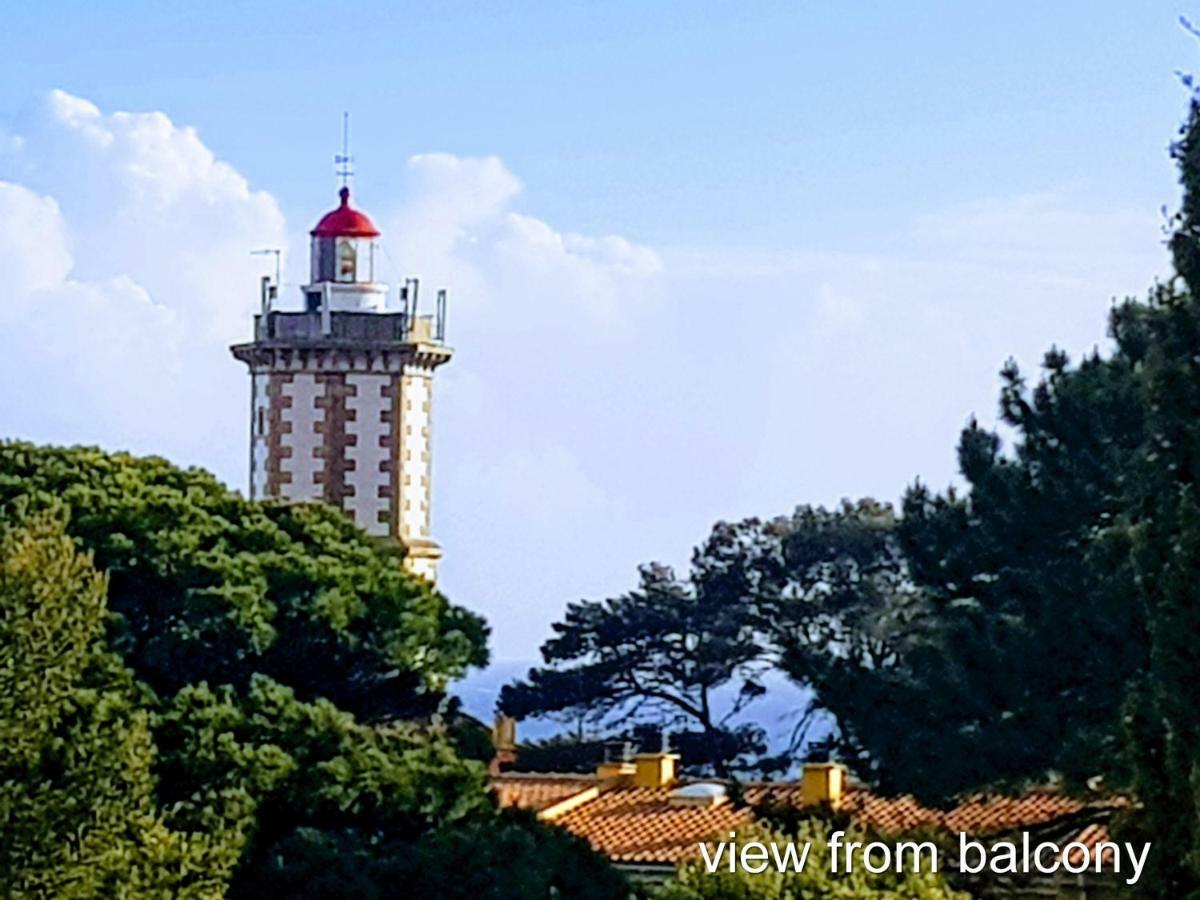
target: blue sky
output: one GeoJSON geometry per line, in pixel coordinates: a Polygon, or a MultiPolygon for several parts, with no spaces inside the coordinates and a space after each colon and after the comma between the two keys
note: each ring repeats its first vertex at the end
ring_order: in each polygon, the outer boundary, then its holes
{"type": "Polygon", "coordinates": [[[455,361],[440,374],[435,440],[435,532],[447,549],[443,588],[490,617],[500,658],[529,658],[566,601],[628,588],[639,561],[682,562],[713,521],[868,493],[892,500],[918,475],[940,487],[954,478],[955,436],[972,412],[993,419],[999,365],[1011,354],[1031,368],[1051,342],[1077,353],[1104,342],[1104,315],[1114,294],[1141,293],[1164,268],[1160,206],[1176,201],[1175,175],[1165,150],[1187,102],[1175,71],[1196,68],[1198,44],[1176,22],[1189,8],[1171,3],[793,3],[370,3],[348,4],[24,4],[8,9],[0,42],[0,260],[12,283],[1,318],[4,433],[43,441],[103,443],[202,465],[244,487],[246,377],[224,348],[248,330],[260,260],[247,252],[262,245],[290,246],[289,281],[305,268],[303,234],[332,200],[341,110],[352,111],[357,198],[380,222],[399,269],[449,286],[455,361]]]}
{"type": "Polygon", "coordinates": [[[838,246],[846,240],[888,241],[890,231],[917,212],[998,193],[1040,191],[1078,177],[1099,202],[1169,200],[1171,174],[1161,151],[1182,103],[1173,72],[1192,63],[1197,48],[1175,23],[1189,9],[1178,3],[564,3],[216,3],[208,4],[115,3],[101,15],[88,3],[19,4],[8,10],[0,47],[0,109],[12,114],[50,86],[85,96],[105,109],[164,109],[177,121],[194,125],[216,153],[277,196],[288,214],[311,215],[314,189],[327,172],[342,109],[352,109],[361,188],[386,192],[398,186],[390,159],[431,150],[499,157],[528,184],[523,202],[567,230],[617,232],[650,242],[727,242],[730,237],[776,246],[838,246]]]}

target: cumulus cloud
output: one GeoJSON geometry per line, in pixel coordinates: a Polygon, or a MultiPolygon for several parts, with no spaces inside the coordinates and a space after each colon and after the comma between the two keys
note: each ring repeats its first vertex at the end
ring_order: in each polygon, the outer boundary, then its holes
{"type": "MultiPolygon", "coordinates": [[[[435,409],[434,530],[447,549],[442,581],[451,596],[489,615],[501,656],[529,656],[564,602],[628,589],[637,563],[655,558],[679,564],[716,519],[782,513],[795,503],[869,494],[891,499],[917,474],[942,484],[954,473],[953,441],[967,416],[994,410],[997,369],[1010,353],[1033,365],[1052,341],[1079,352],[1102,340],[1109,297],[1141,292],[1166,266],[1155,214],[1096,209],[1077,192],[995,199],[922,217],[883,246],[842,252],[797,248],[649,247],[630,235],[580,235],[544,220],[523,205],[521,180],[497,158],[431,153],[409,159],[403,193],[369,204],[383,231],[389,277],[421,276],[426,311],[437,286],[450,288],[449,338],[457,357],[439,373],[435,409]]],[[[106,112],[84,99],[55,91],[0,136],[1,375],[7,384],[0,407],[6,434],[59,442],[97,442],[205,465],[239,488],[245,481],[248,379],[227,345],[248,335],[260,277],[270,265],[249,250],[286,244],[287,226],[275,200],[213,154],[196,132],[159,113],[106,112]]],[[[307,247],[293,245],[292,269],[303,272],[307,247]]]]}
{"type": "MultiPolygon", "coordinates": [[[[244,486],[248,391],[245,371],[228,353],[228,343],[248,336],[260,277],[270,264],[248,252],[263,246],[286,247],[288,228],[276,201],[212,152],[197,133],[161,112],[109,112],[82,98],[57,91],[47,95],[0,137],[0,265],[6,273],[0,375],[8,386],[0,409],[8,435],[62,443],[84,442],[165,455],[180,463],[205,465],[235,486],[244,486]]],[[[529,600],[515,585],[498,597],[479,588],[501,584],[495,571],[517,555],[517,541],[561,554],[561,518],[590,519],[595,530],[619,530],[623,516],[604,469],[578,448],[577,415],[592,416],[583,431],[596,433],[614,413],[605,360],[645,319],[652,284],[662,265],[655,251],[620,236],[566,234],[518,208],[522,182],[497,159],[425,154],[409,159],[404,194],[370,209],[384,228],[392,279],[420,274],[428,302],[436,285],[451,286],[451,335],[461,354],[442,374],[438,414],[438,526],[456,567],[448,587],[462,586],[461,598],[500,619],[529,600]],[[484,441],[491,445],[486,461],[476,452],[484,441]],[[511,523],[524,522],[519,540],[511,523]]],[[[574,583],[552,566],[537,593],[555,603],[574,583]]],[[[307,247],[294,245],[292,269],[303,271],[307,247]]],[[[579,530],[574,552],[584,553],[595,531],[579,530]]]]}
{"type": "Polygon", "coordinates": [[[229,475],[244,458],[245,376],[228,356],[227,343],[247,333],[262,264],[247,253],[251,247],[281,243],[285,224],[275,200],[214,156],[192,128],[178,126],[162,113],[104,113],[85,99],[54,90],[21,119],[0,152],[0,262],[10,276],[1,318],[5,329],[4,377],[20,389],[9,396],[4,416],[9,434],[63,442],[93,442],[168,455],[186,463],[204,463],[229,475]]]}
{"type": "Polygon", "coordinates": [[[512,314],[518,310],[545,316],[564,311],[570,316],[608,320],[610,324],[626,321],[640,299],[641,282],[659,271],[663,265],[656,251],[617,235],[595,237],[560,231],[548,223],[515,208],[523,184],[495,157],[471,158],[442,153],[419,154],[408,160],[404,205],[392,215],[385,236],[408,266],[418,268],[430,281],[454,284],[458,307],[478,316],[513,321],[512,314]]]}
{"type": "Polygon", "coordinates": [[[435,532],[448,548],[442,582],[455,597],[485,610],[493,622],[499,653],[527,653],[538,635],[530,620],[548,620],[566,598],[576,596],[589,584],[612,584],[627,577],[641,538],[629,529],[628,493],[645,476],[637,468],[629,422],[656,392],[657,365],[633,372],[629,360],[653,360],[667,337],[671,305],[658,288],[664,265],[657,250],[619,235],[590,236],[564,231],[520,208],[522,182],[495,157],[467,158],[438,153],[410,158],[402,203],[382,217],[389,257],[402,260],[405,274],[419,275],[427,293],[440,284],[450,287],[448,339],[458,354],[439,376],[435,437],[435,532]],[[599,576],[597,539],[610,544],[599,576]]]}
{"type": "Polygon", "coordinates": [[[0,309],[11,314],[20,303],[22,308],[32,293],[61,284],[66,278],[73,264],[64,221],[57,203],[51,197],[41,196],[21,185],[0,182],[0,265],[12,295],[7,306],[0,309]]]}
{"type": "Polygon", "coordinates": [[[245,333],[246,321],[256,302],[255,280],[262,267],[247,251],[264,243],[282,247],[285,222],[276,202],[267,192],[252,190],[245,178],[226,162],[217,159],[192,128],[174,124],[163,112],[105,114],[87,100],[54,90],[21,124],[19,149],[0,157],[4,177],[55,199],[74,238],[73,277],[92,282],[126,275],[188,318],[188,326],[225,341],[245,333]]]}

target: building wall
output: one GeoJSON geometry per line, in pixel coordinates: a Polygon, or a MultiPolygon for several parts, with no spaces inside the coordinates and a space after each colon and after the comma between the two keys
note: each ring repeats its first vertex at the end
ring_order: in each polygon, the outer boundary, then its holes
{"type": "Polygon", "coordinates": [[[350,373],[345,377],[349,389],[346,406],[347,415],[345,426],[348,439],[345,454],[349,465],[345,474],[345,492],[341,504],[353,517],[356,523],[370,534],[384,536],[389,535],[392,504],[391,476],[393,399],[395,378],[387,374],[350,373]]]}
{"type": "Polygon", "coordinates": [[[432,378],[434,366],[397,353],[368,350],[282,349],[256,362],[252,370],[251,489],[253,497],[326,502],[346,511],[358,525],[372,535],[395,538],[409,547],[409,568],[433,581],[440,552],[430,535],[432,378]]]}
{"type": "Polygon", "coordinates": [[[250,495],[252,499],[259,499],[268,496],[267,482],[268,442],[270,403],[268,388],[270,375],[253,372],[251,380],[251,406],[250,495]]]}
{"type": "Polygon", "coordinates": [[[400,378],[400,398],[401,410],[397,448],[400,478],[398,487],[397,530],[401,538],[428,539],[430,535],[431,421],[432,391],[431,373],[427,370],[415,369],[404,373],[400,378]]]}
{"type": "Polygon", "coordinates": [[[325,397],[325,384],[313,373],[299,372],[290,374],[290,379],[281,383],[278,399],[282,401],[280,409],[279,460],[278,466],[280,473],[278,496],[291,500],[318,500],[324,498],[323,478],[325,463],[323,456],[323,430],[325,413],[318,401],[325,397]]]}

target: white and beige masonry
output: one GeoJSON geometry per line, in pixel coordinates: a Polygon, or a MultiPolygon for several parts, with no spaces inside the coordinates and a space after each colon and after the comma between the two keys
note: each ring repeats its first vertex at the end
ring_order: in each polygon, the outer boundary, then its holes
{"type": "Polygon", "coordinates": [[[233,348],[235,355],[250,366],[252,378],[250,487],[252,497],[325,502],[338,507],[371,535],[398,540],[407,548],[407,564],[416,573],[434,581],[441,552],[430,533],[432,380],[435,368],[450,358],[451,350],[427,339],[427,326],[400,343],[362,342],[356,348],[350,341],[260,340],[233,348]]]}

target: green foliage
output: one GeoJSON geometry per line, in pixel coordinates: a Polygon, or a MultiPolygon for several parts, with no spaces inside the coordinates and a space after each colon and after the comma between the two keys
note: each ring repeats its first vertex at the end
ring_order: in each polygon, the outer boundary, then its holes
{"type": "MultiPolygon", "coordinates": [[[[889,651],[867,660],[839,659],[825,672],[816,667],[817,696],[839,716],[847,750],[887,788],[911,791],[934,803],[975,787],[1042,779],[1055,772],[1077,784],[1100,773],[1120,782],[1124,774],[1119,711],[1129,679],[1146,665],[1146,619],[1134,599],[1128,540],[1119,526],[1144,426],[1135,373],[1140,360],[1122,339],[1141,319],[1132,303],[1113,314],[1118,350],[1107,360],[1094,355],[1075,368],[1056,350],[1046,355],[1044,379],[1030,391],[1014,364],[1005,367],[1001,406],[1003,420],[1016,437],[1012,454],[1002,454],[1000,437],[972,423],[961,436],[958,459],[969,492],[935,495],[919,484],[908,491],[896,536],[903,552],[898,569],[909,581],[876,621],[889,651]]],[[[870,590],[865,598],[867,612],[880,608],[870,590]]],[[[808,641],[819,660],[821,644],[808,641]]]]}
{"type": "Polygon", "coordinates": [[[21,501],[37,507],[60,503],[70,510],[69,530],[109,576],[109,608],[116,616],[112,642],[139,678],[164,695],[201,681],[245,687],[256,672],[293,688],[302,699],[323,697],[369,721],[431,712],[448,680],[486,661],[486,627],[479,617],[450,604],[426,583],[402,571],[400,550],[364,535],[335,510],[316,504],[257,503],[244,500],[203,471],[179,469],[162,460],[82,448],[41,448],[23,443],[0,444],[0,513],[21,501]]]}
{"type": "Polygon", "coordinates": [[[704,762],[720,775],[728,774],[734,756],[761,739],[756,729],[743,730],[730,742],[729,718],[764,692],[760,679],[768,660],[747,612],[754,591],[739,551],[746,536],[740,526],[718,525],[706,543],[696,550],[688,577],[680,580],[669,567],[653,564],[641,567],[639,588],[617,598],[570,604],[563,621],[552,625],[556,635],[541,647],[545,666],[531,670],[526,679],[504,687],[500,700],[501,710],[516,717],[557,714],[566,718],[585,717],[594,724],[649,722],[673,730],[691,727],[703,733],[704,762]],[[737,686],[739,701],[729,713],[718,716],[712,705],[714,691],[729,683],[737,686]]]}
{"type": "MultiPolygon", "coordinates": [[[[919,485],[907,494],[902,534],[911,568],[934,613],[924,639],[904,660],[906,678],[919,687],[908,704],[919,703],[929,714],[916,734],[920,742],[938,741],[950,765],[914,768],[913,786],[925,795],[944,796],[981,784],[1039,779],[1054,771],[1077,785],[1096,774],[1120,784],[1124,779],[1119,711],[1129,679],[1147,664],[1145,612],[1135,600],[1128,539],[1122,527],[1131,475],[1143,438],[1144,416],[1138,395],[1139,355],[1123,338],[1140,316],[1137,304],[1126,304],[1112,314],[1117,350],[1106,360],[1094,354],[1072,369],[1061,352],[1047,353],[1042,381],[1029,391],[1014,364],[1005,367],[1001,417],[1016,435],[1013,455],[1001,455],[999,437],[972,424],[963,434],[958,457],[970,494],[935,497],[919,485]]],[[[889,761],[893,767],[919,761],[902,755],[889,761]]]]}
{"type": "Polygon", "coordinates": [[[558,828],[541,824],[529,813],[503,812],[454,827],[431,830],[414,841],[399,839],[394,835],[367,835],[352,827],[338,831],[296,830],[277,845],[266,865],[238,888],[233,897],[285,896],[294,900],[339,900],[346,897],[371,898],[434,897],[450,900],[540,900],[554,896],[594,900],[625,900],[631,892],[623,877],[582,840],[558,828]]]}
{"type": "Polygon", "coordinates": [[[105,581],[64,532],[62,515],[44,513],[6,531],[0,539],[0,889],[6,896],[66,899],[99,897],[184,898],[220,897],[244,841],[244,822],[213,815],[199,831],[180,830],[159,808],[156,799],[154,720],[129,673],[103,645],[105,581]]]}
{"type": "Polygon", "coordinates": [[[441,699],[446,680],[485,660],[485,625],[403,570],[400,555],[322,507],[250,503],[223,489],[208,475],[124,454],[0,445],[0,514],[15,525],[0,538],[0,894],[24,898],[178,898],[258,897],[545,896],[550,884],[590,897],[579,878],[610,886],[621,881],[589,848],[535,822],[502,820],[487,793],[484,765],[461,757],[454,748],[478,744],[480,727],[441,699]]]}
{"type": "Polygon", "coordinates": [[[1144,894],[1162,898],[1200,897],[1200,660],[1196,650],[1200,637],[1200,485],[1200,297],[1200,99],[1194,99],[1175,153],[1185,194],[1171,242],[1178,281],[1159,290],[1137,333],[1145,357],[1141,371],[1148,428],[1128,519],[1139,598],[1149,617],[1149,664],[1127,699],[1126,722],[1140,806],[1126,827],[1136,836],[1154,842],[1144,894]]]}
{"type": "Polygon", "coordinates": [[[455,696],[446,698],[443,709],[439,714],[438,719],[446,737],[460,757],[478,761],[485,764],[490,763],[495,756],[492,729],[464,711],[461,699],[455,696]]]}
{"type": "MultiPolygon", "coordinates": [[[[212,798],[233,793],[251,798],[256,810],[254,858],[271,856],[273,845],[298,829],[335,831],[350,827],[409,838],[438,826],[454,823],[491,809],[485,795],[484,766],[459,759],[447,742],[412,724],[364,725],[327,701],[300,702],[291,690],[263,676],[255,676],[244,695],[227,686],[214,690],[203,684],[186,688],[176,696],[159,730],[165,799],[185,811],[198,810],[199,818],[188,823],[200,828],[212,798]]],[[[244,865],[254,868],[253,858],[244,865]]]]}
{"type": "Polygon", "coordinates": [[[627,900],[631,890],[623,876],[602,857],[595,853],[584,840],[556,827],[542,824],[529,812],[506,811],[491,819],[455,829],[443,829],[429,833],[415,846],[413,854],[402,862],[401,883],[412,885],[412,896],[435,896],[449,900],[541,900],[548,897],[567,897],[582,900],[627,900]]]}
{"type": "MultiPolygon", "coordinates": [[[[896,518],[890,506],[866,498],[832,510],[802,505],[790,516],[771,520],[760,532],[745,564],[759,571],[758,612],[764,641],[778,647],[781,669],[814,692],[805,723],[814,721],[817,709],[832,713],[840,724],[844,752],[861,751],[856,728],[879,721],[877,715],[894,703],[894,675],[897,659],[914,638],[926,611],[912,583],[896,534],[896,518]]],[[[860,753],[857,768],[864,776],[870,772],[875,755],[860,753]]]]}
{"type": "MultiPolygon", "coordinates": [[[[929,872],[871,874],[862,863],[861,851],[855,853],[852,872],[830,872],[828,842],[832,827],[820,819],[811,819],[800,823],[796,829],[783,832],[756,825],[737,831],[736,841],[739,847],[752,840],[769,845],[774,842],[782,849],[787,842],[794,842],[799,846],[811,841],[809,859],[802,871],[780,871],[772,865],[765,872],[752,874],[739,868],[731,874],[726,865],[710,873],[702,860],[683,865],[674,880],[653,894],[655,900],[808,900],[812,898],[844,898],[848,900],[969,900],[968,895],[951,890],[940,874],[929,872]]],[[[866,842],[872,838],[850,831],[844,840],[866,842]]]]}

